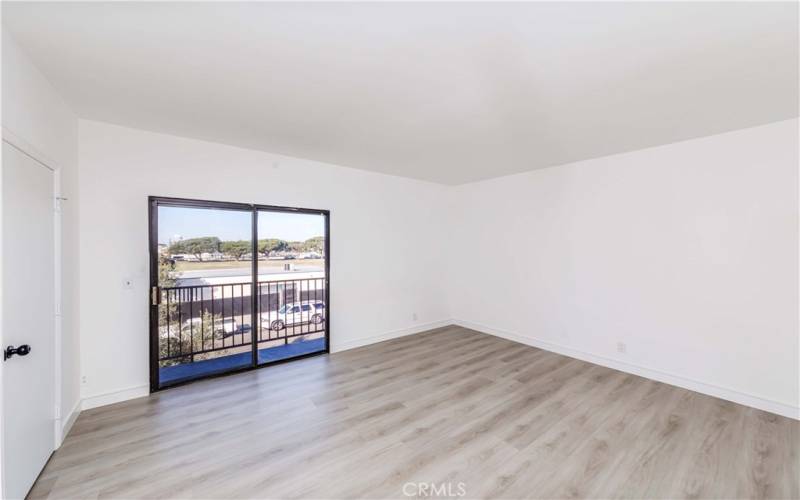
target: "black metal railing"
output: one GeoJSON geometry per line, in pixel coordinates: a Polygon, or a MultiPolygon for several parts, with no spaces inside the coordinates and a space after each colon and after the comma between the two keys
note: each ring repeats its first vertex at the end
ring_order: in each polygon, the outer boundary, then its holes
{"type": "Polygon", "coordinates": [[[244,352],[252,348],[254,334],[258,349],[288,343],[306,336],[318,336],[325,333],[328,306],[325,302],[325,278],[308,278],[304,279],[265,281],[256,283],[256,301],[252,300],[252,283],[236,283],[167,287],[159,288],[159,362],[161,367],[244,352]],[[257,310],[252,314],[253,302],[257,310]]]}

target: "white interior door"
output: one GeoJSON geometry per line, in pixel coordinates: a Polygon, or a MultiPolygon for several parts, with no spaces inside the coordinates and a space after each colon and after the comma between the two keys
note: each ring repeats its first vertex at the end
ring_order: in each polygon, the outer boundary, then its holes
{"type": "Polygon", "coordinates": [[[54,348],[55,310],[54,173],[4,141],[2,161],[2,308],[3,350],[9,347],[31,346],[28,355],[14,355],[3,361],[3,480],[4,498],[24,498],[54,449],[54,348]]]}

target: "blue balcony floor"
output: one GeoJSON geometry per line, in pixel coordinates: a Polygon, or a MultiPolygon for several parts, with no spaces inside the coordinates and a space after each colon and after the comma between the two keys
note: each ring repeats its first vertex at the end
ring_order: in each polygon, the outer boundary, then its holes
{"type": "MultiPolygon", "coordinates": [[[[166,385],[193,379],[198,377],[225,372],[231,370],[243,368],[250,366],[251,360],[251,352],[245,352],[237,354],[165,367],[159,369],[160,385],[166,385]]],[[[258,354],[258,363],[262,364],[307,354],[324,351],[325,347],[325,338],[319,338],[304,341],[300,341],[284,345],[259,349],[258,354]]]]}

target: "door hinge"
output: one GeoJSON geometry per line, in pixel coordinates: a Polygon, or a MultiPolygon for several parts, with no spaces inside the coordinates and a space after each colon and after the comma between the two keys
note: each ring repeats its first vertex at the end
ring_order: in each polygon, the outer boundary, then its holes
{"type": "Polygon", "coordinates": [[[55,408],[54,414],[54,418],[57,420],[61,418],[61,411],[60,406],[56,405],[55,408]]]}
{"type": "Polygon", "coordinates": [[[159,287],[155,286],[154,285],[151,289],[151,305],[156,306],[160,304],[160,298],[159,287]]]}

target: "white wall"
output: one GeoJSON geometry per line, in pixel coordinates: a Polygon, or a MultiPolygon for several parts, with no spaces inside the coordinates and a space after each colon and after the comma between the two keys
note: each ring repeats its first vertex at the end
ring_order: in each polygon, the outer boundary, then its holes
{"type": "Polygon", "coordinates": [[[218,144],[80,120],[81,235],[80,240],[82,363],[84,408],[148,393],[148,237],[147,196],[152,195],[329,209],[331,213],[331,344],[333,351],[370,342],[386,336],[438,326],[448,319],[443,279],[446,271],[440,267],[444,205],[445,186],[280,156],[218,144]],[[134,290],[123,290],[123,278],[134,278],[134,290]]]}
{"type": "Polygon", "coordinates": [[[23,143],[28,153],[59,169],[62,196],[69,198],[63,205],[61,224],[62,271],[60,292],[62,305],[61,332],[61,354],[60,359],[62,380],[60,390],[61,425],[68,427],[75,416],[80,397],[79,376],[79,355],[80,341],[78,329],[78,196],[77,140],[78,124],[77,118],[49,83],[21,50],[7,31],[3,29],[2,38],[2,124],[5,136],[13,136],[18,145],[23,143]]]}
{"type": "Polygon", "coordinates": [[[724,134],[455,187],[454,214],[459,214],[449,289],[452,316],[464,325],[780,413],[798,415],[798,119],[724,134]],[[625,342],[628,353],[617,353],[617,342],[625,342]]]}
{"type": "Polygon", "coordinates": [[[81,273],[83,398],[92,406],[147,393],[147,195],[155,195],[326,208],[331,210],[332,268],[332,345],[334,350],[440,324],[451,317],[467,326],[772,411],[796,417],[798,404],[798,120],[790,120],[760,127],[476,183],[453,188],[89,121],[80,121],[81,203],[81,273]],[[122,290],[122,279],[135,278],[135,290],[122,290]],[[617,342],[626,343],[627,353],[617,353],[617,342]]]}

